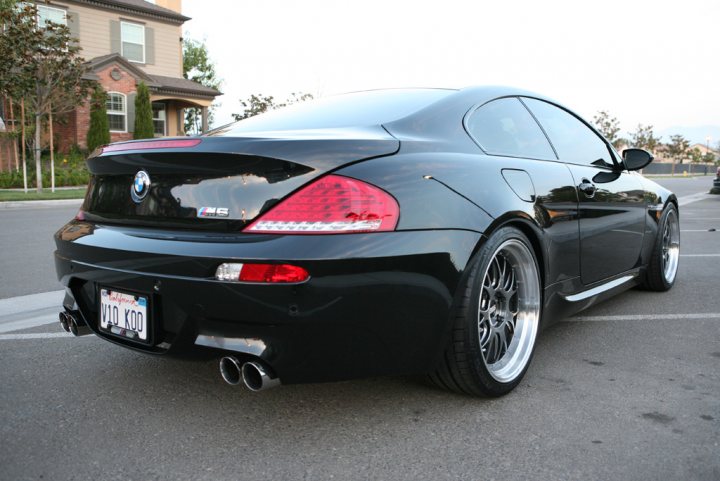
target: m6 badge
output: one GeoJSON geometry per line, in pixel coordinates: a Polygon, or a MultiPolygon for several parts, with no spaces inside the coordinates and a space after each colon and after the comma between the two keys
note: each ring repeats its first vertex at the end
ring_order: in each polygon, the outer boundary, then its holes
{"type": "Polygon", "coordinates": [[[229,208],[223,207],[200,207],[197,212],[197,217],[229,217],[229,208]]]}

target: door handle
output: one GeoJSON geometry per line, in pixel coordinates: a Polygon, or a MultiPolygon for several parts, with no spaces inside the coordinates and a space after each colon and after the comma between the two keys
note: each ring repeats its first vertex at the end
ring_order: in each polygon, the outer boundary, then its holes
{"type": "Polygon", "coordinates": [[[586,197],[591,198],[595,195],[597,188],[592,182],[585,178],[583,178],[578,188],[582,192],[584,193],[586,197]]]}

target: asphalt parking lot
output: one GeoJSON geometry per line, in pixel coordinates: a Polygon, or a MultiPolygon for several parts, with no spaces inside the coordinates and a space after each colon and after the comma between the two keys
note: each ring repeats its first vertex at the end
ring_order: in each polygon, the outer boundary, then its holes
{"type": "Polygon", "coordinates": [[[682,246],[678,282],[670,292],[661,294],[632,290],[557,324],[542,333],[531,368],[519,388],[501,399],[475,399],[438,390],[418,377],[387,377],[328,384],[295,385],[254,393],[223,383],[215,362],[192,362],[148,357],[116,347],[95,337],[69,338],[53,323],[57,292],[49,234],[73,215],[77,206],[1,209],[0,329],[0,480],[169,479],[365,479],[720,480],[720,196],[704,196],[710,185],[694,179],[660,179],[688,202],[680,208],[682,246]]]}

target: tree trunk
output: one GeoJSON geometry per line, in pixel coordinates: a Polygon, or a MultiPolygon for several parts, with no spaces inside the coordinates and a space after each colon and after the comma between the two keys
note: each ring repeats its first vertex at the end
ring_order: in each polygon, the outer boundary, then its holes
{"type": "Polygon", "coordinates": [[[24,98],[21,98],[21,139],[22,143],[21,147],[22,153],[23,175],[24,192],[27,194],[28,192],[27,172],[26,153],[26,138],[25,119],[24,98]]]}
{"type": "Polygon", "coordinates": [[[36,168],[36,187],[37,193],[42,193],[43,186],[42,185],[42,173],[41,150],[41,132],[42,116],[41,112],[35,112],[35,130],[34,149],[34,153],[36,168]]]}
{"type": "MultiPolygon", "coordinates": [[[[19,165],[18,144],[18,140],[16,135],[13,135],[13,151],[15,163],[15,172],[19,171],[19,165]]],[[[9,97],[10,116],[12,123],[12,132],[15,134],[17,131],[17,127],[14,115],[14,111],[13,100],[9,97]]]]}
{"type": "MultiPolygon", "coordinates": [[[[0,135],[0,172],[4,171],[3,164],[3,157],[5,153],[3,150],[7,150],[7,153],[10,154],[10,148],[6,147],[6,143],[0,135]]],[[[4,109],[5,98],[3,96],[0,100],[0,112],[3,113],[5,112],[4,109]]],[[[5,132],[9,132],[9,121],[5,123],[5,132]]],[[[8,161],[8,166],[9,168],[11,163],[11,159],[9,156],[8,161]]],[[[8,120],[7,118],[4,120],[8,120]]]]}
{"type": "Polygon", "coordinates": [[[49,110],[49,134],[50,138],[49,142],[50,150],[50,155],[51,177],[51,192],[55,194],[55,180],[54,157],[54,145],[53,130],[53,126],[52,105],[50,105],[49,110]]]}
{"type": "Polygon", "coordinates": [[[8,168],[10,169],[11,164],[11,160],[9,142],[6,142],[4,138],[0,136],[0,172],[4,172],[4,159],[7,154],[8,161],[8,168]]]}

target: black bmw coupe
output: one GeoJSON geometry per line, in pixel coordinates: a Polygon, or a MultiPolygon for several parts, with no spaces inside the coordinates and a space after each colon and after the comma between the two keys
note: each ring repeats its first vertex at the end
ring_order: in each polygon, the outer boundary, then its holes
{"type": "Polygon", "coordinates": [[[238,122],[201,136],[116,143],[97,150],[87,161],[92,176],[81,211],[55,235],[57,273],[67,292],[59,320],[65,329],[79,335],[92,333],[118,345],[156,355],[201,352],[217,355],[224,380],[258,390],[282,383],[331,381],[365,376],[424,373],[442,387],[469,394],[496,396],[512,391],[527,371],[540,330],[552,323],[633,286],[664,292],[674,284],[679,260],[679,212],[675,195],[636,172],[653,160],[650,153],[632,148],[620,154],[590,125],[563,106],[533,93],[498,87],[380,90],[336,96],[296,105],[238,122]]]}

